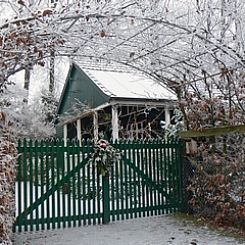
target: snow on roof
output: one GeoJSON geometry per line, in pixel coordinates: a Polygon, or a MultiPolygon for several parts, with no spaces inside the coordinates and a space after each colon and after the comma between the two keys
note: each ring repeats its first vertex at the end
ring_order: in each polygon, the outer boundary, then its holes
{"type": "Polygon", "coordinates": [[[161,99],[176,100],[176,96],[173,92],[162,85],[151,79],[145,76],[130,73],[122,72],[106,71],[94,70],[82,69],[94,82],[105,94],[111,97],[131,98],[152,99],[161,99]]]}

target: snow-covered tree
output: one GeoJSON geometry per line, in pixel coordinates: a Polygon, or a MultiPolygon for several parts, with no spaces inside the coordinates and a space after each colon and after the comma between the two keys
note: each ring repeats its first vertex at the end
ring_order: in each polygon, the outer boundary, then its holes
{"type": "MultiPolygon", "coordinates": [[[[56,56],[68,56],[77,60],[85,66],[96,66],[101,68],[126,69],[134,69],[146,73],[161,82],[167,84],[176,90],[178,86],[198,80],[202,80],[204,76],[203,71],[206,71],[206,77],[212,78],[221,72],[221,65],[229,66],[234,64],[243,67],[243,49],[242,44],[243,32],[242,28],[244,5],[241,1],[218,1],[184,1],[179,0],[173,1],[162,0],[148,1],[115,1],[59,1],[55,6],[48,8],[47,1],[39,1],[31,4],[27,1],[16,1],[20,3],[12,4],[13,10],[21,7],[22,11],[18,11],[16,18],[10,19],[2,25],[2,37],[6,40],[11,40],[12,45],[4,45],[2,51],[7,52],[11,48],[11,54],[4,64],[14,59],[16,65],[12,72],[24,67],[30,55],[32,62],[38,62],[42,65],[42,59],[54,51],[56,56]],[[21,48],[22,54],[17,53],[21,48]]],[[[7,78],[8,74],[3,75],[7,78]]]]}
{"type": "Polygon", "coordinates": [[[3,112],[7,115],[14,126],[12,130],[16,138],[20,139],[21,138],[44,139],[53,136],[55,132],[54,125],[55,116],[55,112],[57,105],[55,98],[47,93],[43,93],[42,98],[35,99],[30,103],[25,102],[26,93],[25,89],[15,86],[5,90],[5,92],[1,94],[0,103],[2,113],[3,112]]]}
{"type": "Polygon", "coordinates": [[[229,117],[225,117],[226,123],[233,124],[243,123],[244,119],[242,115],[243,107],[244,71],[244,19],[245,3],[241,0],[205,0],[201,1],[165,0],[82,0],[39,1],[25,0],[18,0],[14,1],[0,1],[1,16],[0,27],[0,90],[4,90],[5,86],[10,82],[10,77],[17,72],[27,68],[31,70],[36,65],[44,66],[45,58],[49,58],[54,51],[56,57],[65,56],[78,61],[84,67],[103,69],[126,70],[133,72],[142,72],[150,76],[158,82],[167,85],[176,92],[187,128],[201,128],[211,126],[220,125],[220,119],[214,122],[213,118],[202,119],[201,123],[197,122],[197,112],[202,116],[208,111],[208,115],[213,116],[222,113],[224,105],[229,117]],[[203,105],[203,110],[194,106],[197,102],[203,105]],[[8,16],[3,16],[3,10],[5,13],[8,8],[8,16]],[[215,100],[217,92],[219,96],[217,104],[215,100]],[[191,112],[194,107],[197,111],[191,112]]]}

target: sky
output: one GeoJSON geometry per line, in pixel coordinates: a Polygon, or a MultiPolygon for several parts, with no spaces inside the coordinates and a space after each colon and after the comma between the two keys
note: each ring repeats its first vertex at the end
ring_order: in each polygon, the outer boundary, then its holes
{"type": "MultiPolygon", "coordinates": [[[[47,65],[49,64],[45,64],[46,67],[36,66],[35,66],[31,72],[31,78],[29,94],[29,98],[30,104],[35,98],[40,97],[40,95],[42,90],[48,90],[49,72],[47,65]]],[[[61,92],[68,72],[70,63],[68,58],[57,58],[55,68],[55,95],[58,99],[61,92]]],[[[24,85],[24,71],[21,71],[10,77],[10,81],[14,82],[18,87],[23,87],[24,85]]],[[[9,87],[10,90],[15,89],[14,85],[13,87],[9,87]]]]}

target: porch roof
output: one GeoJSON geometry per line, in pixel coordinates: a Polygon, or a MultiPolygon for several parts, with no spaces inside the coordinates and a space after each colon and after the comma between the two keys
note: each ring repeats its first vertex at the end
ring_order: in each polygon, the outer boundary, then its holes
{"type": "Polygon", "coordinates": [[[176,95],[169,89],[162,84],[148,77],[141,75],[133,73],[121,72],[108,71],[94,70],[82,69],[96,85],[107,95],[112,98],[121,98],[136,99],[143,100],[141,99],[152,100],[177,100],[176,95]]]}

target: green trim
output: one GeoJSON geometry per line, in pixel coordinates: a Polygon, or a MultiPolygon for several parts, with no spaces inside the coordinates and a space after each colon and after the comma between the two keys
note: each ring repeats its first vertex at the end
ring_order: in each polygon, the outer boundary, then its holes
{"type": "Polygon", "coordinates": [[[157,190],[166,197],[169,197],[169,193],[168,195],[167,192],[163,190],[165,188],[161,185],[159,185],[152,181],[152,179],[145,174],[144,173],[141,169],[136,166],[128,159],[124,156],[122,158],[128,166],[134,170],[144,181],[145,185],[146,185],[152,189],[150,190],[157,190]]]}
{"type": "Polygon", "coordinates": [[[171,213],[182,209],[183,201],[182,195],[181,162],[180,154],[182,147],[179,141],[131,141],[117,142],[112,145],[121,152],[121,156],[112,167],[108,177],[99,175],[97,168],[89,161],[93,147],[92,141],[88,145],[83,142],[80,148],[73,142],[68,142],[68,146],[64,146],[64,141],[47,141],[35,142],[23,140],[23,142],[19,141],[18,149],[19,149],[17,181],[19,197],[19,211],[14,230],[22,231],[66,227],[105,223],[112,221],[166,213],[171,213]],[[37,198],[35,193],[39,193],[39,187],[42,195],[37,198]],[[33,186],[29,191],[28,182],[33,186]],[[71,210],[80,210],[76,214],[71,210]],[[56,200],[54,193],[58,194],[56,200]],[[43,213],[47,213],[45,219],[43,213]],[[24,202],[20,203],[23,197],[24,202]]]}
{"type": "Polygon", "coordinates": [[[194,130],[184,131],[179,133],[179,136],[184,139],[186,138],[205,137],[216,136],[225,135],[231,133],[245,133],[245,125],[239,125],[235,126],[225,126],[213,128],[205,129],[203,129],[199,131],[194,130]]]}
{"type": "Polygon", "coordinates": [[[66,78],[65,83],[62,90],[58,106],[57,107],[57,114],[60,114],[60,112],[63,108],[63,97],[64,99],[66,92],[67,94],[67,91],[69,80],[70,79],[73,68],[74,65],[72,63],[69,68],[69,70],[66,78]]]}
{"type": "Polygon", "coordinates": [[[56,191],[57,191],[59,187],[63,186],[67,181],[68,183],[69,178],[75,174],[76,172],[87,164],[89,159],[90,159],[90,155],[81,162],[81,163],[72,170],[70,171],[61,179],[51,188],[33,203],[28,207],[25,210],[25,211],[20,214],[19,215],[16,220],[17,223],[21,222],[25,222],[23,221],[26,220],[27,215],[31,213],[33,210],[37,209],[39,205],[41,205],[44,201],[48,199],[48,197],[52,195],[56,191]]]}
{"type": "Polygon", "coordinates": [[[82,102],[87,102],[91,108],[94,108],[109,101],[110,97],[102,91],[86,73],[76,64],[72,63],[69,70],[59,101],[57,109],[57,114],[61,116],[64,112],[69,110],[75,101],[74,99],[77,99],[82,102]]]}
{"type": "MultiPolygon", "coordinates": [[[[60,217],[56,217],[52,218],[42,218],[36,219],[30,220],[32,219],[26,219],[25,222],[28,225],[35,224],[33,225],[38,225],[44,222],[45,223],[47,224],[51,222],[51,221],[55,223],[59,224],[59,221],[60,217]]],[[[89,219],[89,214],[82,214],[84,215],[80,215],[64,216],[62,217],[62,221],[65,222],[69,222],[70,219],[79,221],[80,218],[85,220],[88,219],[89,219]]],[[[95,215],[97,219],[102,218],[103,214],[104,213],[95,213],[95,215]]],[[[16,223],[16,227],[17,225],[20,229],[23,224],[21,223],[16,223]]]]}
{"type": "MultiPolygon", "coordinates": [[[[116,214],[120,214],[122,215],[128,213],[126,212],[133,213],[138,213],[150,211],[163,211],[169,209],[171,209],[173,213],[174,211],[175,213],[174,209],[180,209],[182,204],[183,203],[175,204],[170,203],[172,204],[168,204],[156,205],[150,206],[138,208],[120,209],[115,211],[115,214],[113,214],[113,211],[110,211],[110,215],[112,216],[116,214]]],[[[156,214],[151,214],[154,215],[156,214]]],[[[132,216],[131,218],[133,218],[132,216]]]]}
{"type": "Polygon", "coordinates": [[[109,174],[106,174],[108,175],[102,177],[102,189],[103,197],[102,195],[103,203],[103,216],[102,220],[103,224],[108,224],[110,221],[110,193],[109,178],[109,174]]]}

